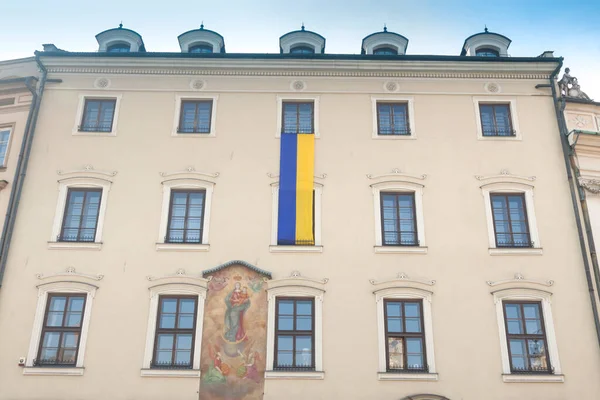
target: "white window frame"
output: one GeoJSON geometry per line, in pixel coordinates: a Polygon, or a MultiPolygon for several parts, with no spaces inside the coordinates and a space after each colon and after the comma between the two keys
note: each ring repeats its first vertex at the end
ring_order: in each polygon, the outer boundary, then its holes
{"type": "Polygon", "coordinates": [[[112,137],[117,136],[118,129],[117,128],[122,94],[114,93],[107,93],[103,91],[102,93],[90,93],[80,94],[76,115],[75,123],[72,132],[73,136],[92,136],[112,137]],[[79,127],[83,120],[83,115],[86,100],[96,100],[94,99],[103,100],[115,100],[115,109],[112,124],[112,128],[110,132],[91,132],[79,131],[79,127]]]}
{"type": "Polygon", "coordinates": [[[321,253],[323,248],[322,243],[322,200],[323,184],[316,182],[313,183],[314,197],[314,234],[315,246],[294,246],[279,245],[277,244],[278,232],[278,219],[279,197],[279,182],[276,182],[271,184],[272,190],[272,216],[271,239],[270,252],[295,253],[321,253]]]}
{"type": "Polygon", "coordinates": [[[375,291],[377,311],[378,341],[378,380],[397,380],[438,381],[438,376],[435,363],[435,357],[433,335],[432,308],[431,309],[432,296],[432,292],[423,289],[412,287],[389,287],[375,291]],[[407,300],[410,299],[422,300],[423,319],[426,355],[426,361],[430,371],[426,373],[391,373],[387,372],[386,344],[385,335],[385,311],[384,313],[385,300],[407,300]]]}
{"type": "Polygon", "coordinates": [[[473,97],[477,130],[477,136],[478,140],[489,141],[521,141],[523,135],[519,126],[519,123],[517,111],[517,99],[513,97],[473,97]],[[510,110],[512,127],[515,131],[515,136],[483,136],[482,124],[481,121],[480,104],[508,104],[510,110]]]}
{"type": "Polygon", "coordinates": [[[298,273],[293,273],[292,277],[268,281],[267,295],[268,299],[267,342],[266,364],[265,379],[288,379],[311,380],[322,380],[325,376],[323,369],[323,315],[324,285],[328,280],[319,281],[300,277],[298,273]],[[278,297],[302,297],[314,299],[314,337],[315,371],[273,371],[274,361],[276,304],[278,297]]]}
{"type": "Polygon", "coordinates": [[[217,104],[219,96],[218,95],[198,94],[189,94],[184,95],[175,95],[175,111],[173,127],[171,134],[172,137],[185,138],[212,138],[216,137],[216,124],[217,104]],[[178,129],[180,117],[182,102],[188,100],[193,101],[212,100],[211,118],[210,125],[210,133],[178,133],[178,129]]]}
{"type": "Polygon", "coordinates": [[[102,248],[102,236],[105,217],[108,200],[108,196],[112,182],[108,180],[99,177],[83,176],[72,177],[59,180],[58,197],[51,237],[48,243],[48,249],[76,249],[99,250],[102,248]],[[66,210],[66,205],[68,189],[84,189],[89,188],[102,190],[101,199],[96,230],[96,234],[94,242],[59,242],[57,239],[61,232],[64,213],[66,210]]]}
{"type": "Polygon", "coordinates": [[[14,131],[14,126],[12,125],[0,125],[0,131],[4,131],[8,130],[9,134],[7,141],[7,145],[5,154],[4,155],[4,161],[1,165],[0,163],[0,168],[7,168],[8,162],[8,157],[11,147],[12,139],[14,131]]]}
{"type": "Polygon", "coordinates": [[[413,140],[417,138],[414,110],[414,98],[410,96],[372,96],[371,99],[372,105],[373,125],[372,138],[379,140],[413,140]],[[385,103],[407,103],[408,119],[409,127],[411,134],[409,135],[378,135],[378,121],[377,104],[378,102],[385,103]]]}
{"type": "Polygon", "coordinates": [[[533,186],[524,183],[510,182],[496,182],[487,184],[481,187],[484,200],[485,212],[488,230],[489,250],[489,255],[542,255],[543,251],[539,236],[535,211],[533,186]],[[496,246],[495,232],[490,195],[495,193],[507,193],[524,194],[530,237],[535,247],[529,248],[505,248],[496,246]]]}
{"type": "Polygon", "coordinates": [[[163,188],[163,198],[158,237],[156,245],[156,250],[163,251],[207,251],[210,249],[209,238],[210,218],[211,214],[212,200],[215,183],[197,178],[176,178],[174,179],[168,179],[162,182],[163,188]],[[202,242],[198,244],[186,243],[166,243],[165,238],[167,231],[169,212],[171,197],[171,191],[178,189],[205,190],[203,226],[202,242]]]}
{"type": "Polygon", "coordinates": [[[417,254],[426,254],[428,250],[425,238],[425,229],[423,205],[423,191],[424,185],[407,181],[386,181],[370,185],[372,188],[374,209],[375,231],[375,245],[374,249],[376,253],[394,253],[417,254]],[[381,211],[381,192],[407,192],[414,193],[417,233],[419,244],[418,246],[383,246],[381,211]]]}
{"type": "Polygon", "coordinates": [[[320,138],[319,120],[320,98],[319,96],[300,95],[281,96],[277,95],[277,124],[275,136],[276,138],[280,138],[281,134],[283,119],[283,102],[313,102],[313,122],[314,134],[315,138],[320,138]]]}
{"type": "Polygon", "coordinates": [[[543,290],[528,288],[510,288],[499,290],[492,292],[494,298],[499,334],[503,374],[503,382],[564,382],[559,356],[551,306],[551,299],[552,293],[543,290]],[[541,303],[543,317],[550,362],[554,370],[554,374],[542,375],[511,374],[504,314],[503,301],[537,301],[541,303]]]}
{"type": "Polygon", "coordinates": [[[83,375],[84,371],[84,365],[85,353],[91,317],[92,306],[96,291],[98,287],[89,283],[77,281],[60,281],[56,282],[51,282],[38,285],[38,298],[33,327],[28,353],[23,372],[24,375],[54,375],[77,376],[83,375]],[[33,361],[37,356],[39,348],[41,344],[41,335],[46,311],[46,307],[49,294],[69,294],[71,293],[79,293],[86,294],[86,300],[83,318],[81,328],[81,333],[76,364],[74,367],[59,368],[53,367],[38,367],[34,366],[33,361]]]}

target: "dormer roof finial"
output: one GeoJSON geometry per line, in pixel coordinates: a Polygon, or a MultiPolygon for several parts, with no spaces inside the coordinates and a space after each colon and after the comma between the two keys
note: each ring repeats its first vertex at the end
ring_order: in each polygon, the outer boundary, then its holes
{"type": "Polygon", "coordinates": [[[386,32],[387,32],[387,26],[384,22],[384,26],[383,31],[386,32]]]}
{"type": "Polygon", "coordinates": [[[200,30],[203,30],[204,29],[204,25],[202,20],[200,27],[200,30]]]}
{"type": "Polygon", "coordinates": [[[484,32],[487,33],[488,33],[488,30],[487,25],[484,25],[485,29],[484,27],[484,32]]]}
{"type": "Polygon", "coordinates": [[[305,29],[305,27],[304,22],[302,22],[301,29],[303,32],[305,29]]]}
{"type": "Polygon", "coordinates": [[[120,29],[122,29],[123,25],[122,21],[121,21],[118,27],[120,29]]]}

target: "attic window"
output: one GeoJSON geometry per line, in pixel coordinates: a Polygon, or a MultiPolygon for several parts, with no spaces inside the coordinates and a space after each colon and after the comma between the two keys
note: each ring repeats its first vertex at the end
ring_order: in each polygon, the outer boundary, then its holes
{"type": "Polygon", "coordinates": [[[213,47],[209,45],[194,45],[189,48],[189,53],[213,53],[213,47]]]}
{"type": "Polygon", "coordinates": [[[15,98],[3,98],[5,99],[0,99],[0,107],[5,106],[13,105],[15,102],[15,98]]]}
{"type": "Polygon", "coordinates": [[[373,53],[375,55],[398,55],[398,53],[397,49],[390,47],[386,47],[381,47],[374,50],[373,53]]]}
{"type": "Polygon", "coordinates": [[[480,48],[476,50],[476,56],[483,57],[498,57],[500,56],[498,51],[494,49],[490,48],[487,48],[483,47],[485,48],[480,48]]]}
{"type": "Polygon", "coordinates": [[[120,44],[115,44],[107,47],[107,52],[116,52],[114,53],[123,52],[129,52],[130,50],[130,45],[125,43],[118,43],[120,44]]]}
{"type": "Polygon", "coordinates": [[[290,49],[290,53],[293,54],[314,54],[316,50],[312,47],[304,45],[299,45],[301,46],[297,46],[290,49]]]}

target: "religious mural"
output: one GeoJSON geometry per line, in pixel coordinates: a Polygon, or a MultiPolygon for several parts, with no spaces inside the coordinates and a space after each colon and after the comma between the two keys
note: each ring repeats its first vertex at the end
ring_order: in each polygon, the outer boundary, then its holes
{"type": "Polygon", "coordinates": [[[242,265],[233,265],[211,274],[205,306],[201,359],[202,375],[200,389],[200,400],[263,400],[266,345],[267,307],[266,292],[263,287],[264,283],[264,276],[242,265]]]}

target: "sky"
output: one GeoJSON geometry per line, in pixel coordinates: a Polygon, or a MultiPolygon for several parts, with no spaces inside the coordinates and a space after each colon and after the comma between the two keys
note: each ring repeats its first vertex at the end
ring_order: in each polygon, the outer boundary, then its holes
{"type": "Polygon", "coordinates": [[[148,51],[180,51],[176,36],[186,31],[199,28],[200,23],[224,36],[227,52],[279,53],[278,38],[284,33],[299,29],[303,21],[308,29],[326,37],[326,53],[359,54],[363,37],[387,26],[389,31],[398,32],[409,39],[407,54],[459,55],[464,39],[488,27],[490,31],[500,33],[513,40],[508,52],[512,56],[536,56],[547,50],[553,50],[555,55],[565,57],[564,66],[569,67],[587,95],[600,102],[600,0],[389,0],[300,0],[295,2],[276,0],[247,1],[241,0],[179,0],[173,3],[132,0],[73,1],[57,0],[0,0],[1,27],[0,32],[0,60],[32,56],[35,50],[41,50],[44,43],[53,43],[60,48],[72,51],[97,51],[95,35],[101,31],[115,27],[122,21],[124,26],[141,34],[148,51]]]}

